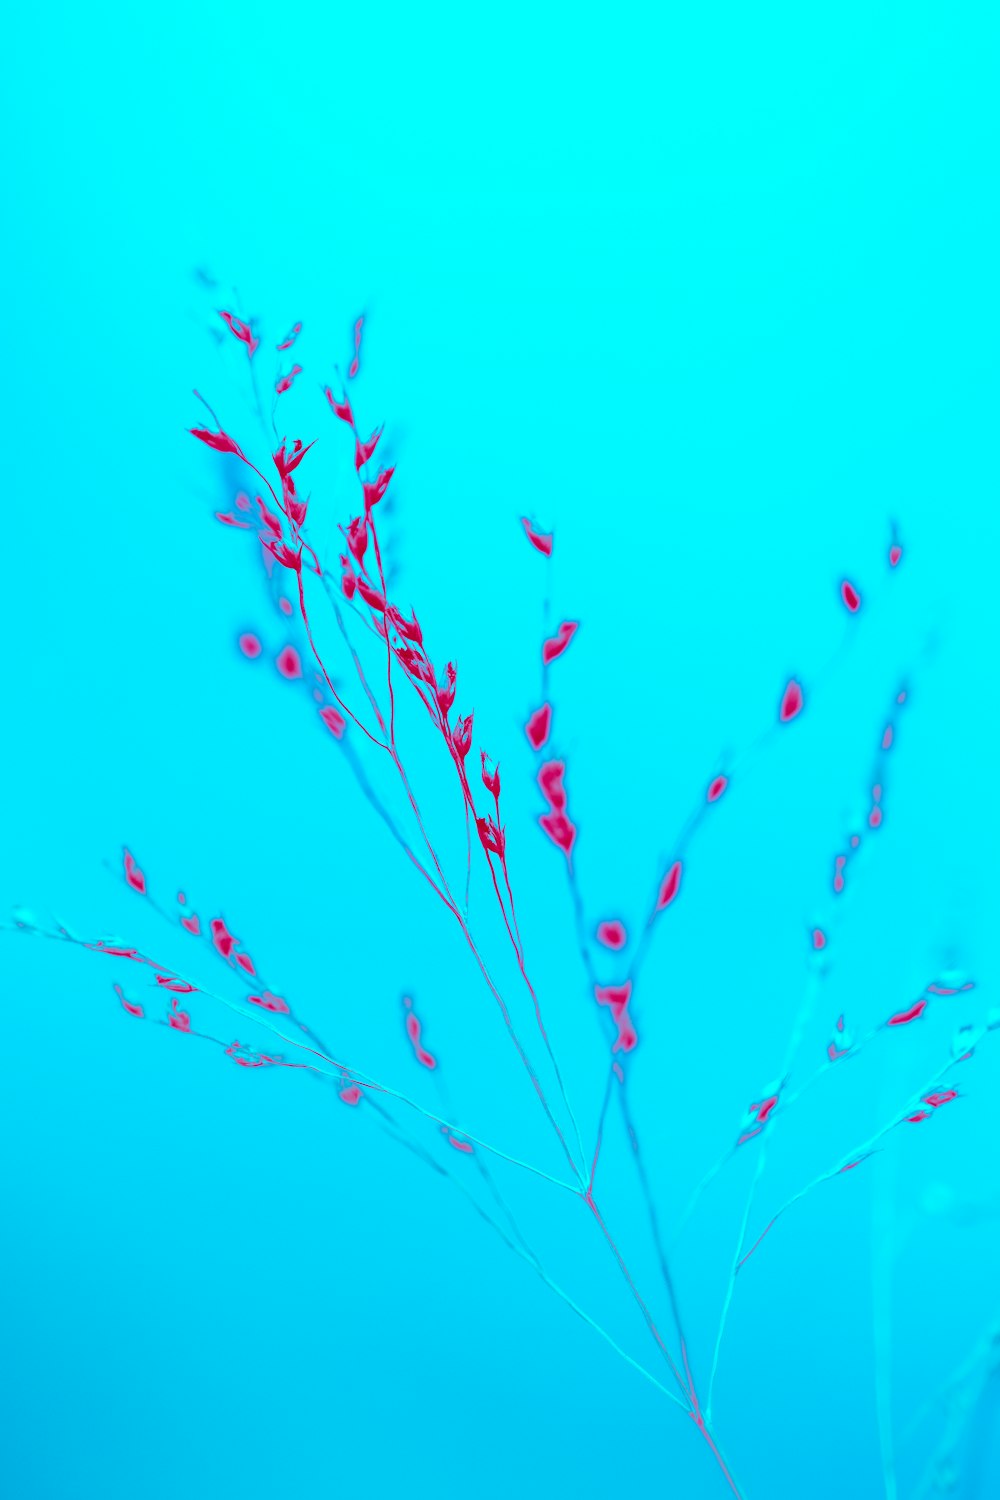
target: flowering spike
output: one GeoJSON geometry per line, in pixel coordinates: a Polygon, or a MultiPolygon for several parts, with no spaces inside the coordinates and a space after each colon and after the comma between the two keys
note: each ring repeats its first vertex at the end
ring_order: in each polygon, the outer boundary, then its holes
{"type": "Polygon", "coordinates": [[[301,374],[303,368],[300,364],[295,364],[288,373],[277,380],[275,387],[275,391],[277,395],[285,393],[292,385],[297,375],[301,374]]]}
{"type": "Polygon", "coordinates": [[[302,565],[302,555],[301,548],[297,553],[283,543],[278,543],[267,538],[261,537],[262,545],[266,553],[283,566],[294,572],[300,572],[302,565]]]}
{"type": "Polygon", "coordinates": [[[576,832],[575,826],[562,811],[551,811],[539,817],[539,825],[555,845],[563,851],[569,859],[575,842],[576,832]]]}
{"type": "Polygon", "coordinates": [[[555,636],[546,640],[543,644],[543,663],[547,665],[564,653],[578,628],[578,622],[567,621],[561,624],[555,636]]]}
{"type": "Polygon", "coordinates": [[[422,647],[423,641],[422,630],[414,614],[412,621],[407,620],[395,607],[390,607],[389,612],[390,619],[392,624],[401,638],[422,647]]]}
{"type": "Polygon", "coordinates": [[[265,526],[277,538],[282,537],[282,525],[279,517],[269,510],[262,498],[258,496],[257,501],[265,526]]]}
{"type": "Polygon", "coordinates": [[[282,342],[275,347],[279,353],[287,350],[292,347],[303,326],[302,322],[296,322],[286,335],[282,342]]]}
{"type": "Polygon", "coordinates": [[[605,986],[595,985],[594,990],[595,998],[598,1004],[609,1008],[618,1031],[618,1037],[613,1047],[613,1051],[632,1051],[637,1044],[638,1038],[628,1013],[628,1007],[632,991],[632,981],[627,979],[624,984],[616,986],[605,986]]]}
{"type": "Polygon", "coordinates": [[[531,714],[525,726],[525,733],[533,749],[537,751],[544,747],[549,737],[551,722],[551,705],[546,702],[531,714]]]}
{"type": "Polygon", "coordinates": [[[801,687],[797,680],[793,679],[788,682],[784,691],[779,711],[779,718],[782,723],[788,722],[799,714],[803,706],[803,695],[801,687]]]}
{"type": "Polygon", "coordinates": [[[348,527],[347,538],[349,551],[356,562],[360,565],[367,549],[368,537],[367,521],[359,517],[353,519],[348,527]]]}
{"type": "Polygon", "coordinates": [[[386,603],[384,595],[369,584],[365,578],[359,576],[356,581],[358,591],[367,604],[374,610],[381,612],[385,611],[386,603]]]}
{"type": "Polygon", "coordinates": [[[371,436],[364,444],[356,437],[355,466],[358,472],[373,455],[381,435],[382,427],[374,429],[371,436]]]}
{"type": "Polygon", "coordinates": [[[123,859],[125,878],[130,887],[141,894],[146,894],[146,886],[144,874],[135,861],[127,847],[123,852],[123,859]]]}
{"type": "Polygon", "coordinates": [[[259,344],[259,340],[254,336],[249,325],[236,318],[228,312],[220,310],[219,315],[226,323],[230,330],[237,339],[245,344],[248,354],[248,358],[252,358],[259,344]]]}
{"type": "Polygon", "coordinates": [[[540,552],[546,556],[551,556],[553,543],[553,535],[541,533],[534,529],[527,517],[521,516],[521,522],[529,542],[540,552]]]}
{"type": "Polygon", "coordinates": [[[293,480],[289,477],[283,481],[283,494],[285,509],[290,520],[295,527],[301,526],[306,516],[308,501],[300,501],[297,496],[293,480]]]}
{"type": "Polygon", "coordinates": [[[467,756],[471,748],[472,740],[474,714],[470,714],[457,720],[451,736],[452,744],[457,754],[464,760],[467,756]]]}
{"type": "Polygon", "coordinates": [[[330,405],[336,416],[353,427],[354,419],[349,400],[345,397],[344,402],[338,402],[334,396],[330,387],[325,387],[325,394],[330,405]]]}
{"type": "Polygon", "coordinates": [[[886,1024],[893,1027],[909,1024],[920,1017],[926,1008],[927,1003],[926,999],[921,999],[905,1010],[897,1013],[890,1017],[886,1024]]]}
{"type": "Polygon", "coordinates": [[[664,909],[673,902],[679,891],[682,872],[682,861],[675,861],[665,876],[661,884],[657,899],[656,910],[658,912],[664,909]]]}
{"type": "Polygon", "coordinates": [[[455,695],[455,687],[457,675],[454,663],[448,662],[445,669],[446,685],[437,687],[436,698],[442,716],[446,719],[454,701],[455,695]]]}
{"type": "Polygon", "coordinates": [[[261,1009],[276,1014],[290,1014],[290,1007],[283,998],[265,990],[261,995],[251,994],[247,996],[247,1001],[261,1009]]]}
{"type": "Polygon", "coordinates": [[[346,727],[346,722],[340,713],[333,706],[326,706],[320,709],[320,716],[326,726],[337,740],[342,738],[346,727]]]}
{"type": "Polygon", "coordinates": [[[488,772],[487,767],[488,758],[484,750],[481,754],[481,771],[483,784],[495,799],[499,799],[500,791],[500,780],[498,766],[492,772],[488,772]]]}
{"type": "Polygon", "coordinates": [[[543,795],[552,809],[558,812],[565,810],[566,804],[566,795],[563,783],[563,778],[565,771],[565,762],[556,760],[544,763],[537,776],[537,781],[543,795]]]}
{"type": "Polygon", "coordinates": [[[244,456],[240,448],[233,439],[223,432],[214,433],[206,429],[194,428],[188,430],[198,439],[214,450],[225,453],[231,453],[241,458],[244,456]]]}
{"type": "Polygon", "coordinates": [[[397,656],[410,676],[432,687],[436,685],[434,671],[431,663],[418,648],[400,646],[396,648],[397,656]]]}
{"type": "Polygon", "coordinates": [[[627,941],[626,929],[620,920],[603,920],[597,927],[596,936],[598,941],[604,946],[613,950],[621,949],[627,941]]]}
{"type": "Polygon", "coordinates": [[[364,318],[363,315],[356,320],[354,331],[354,339],[355,353],[348,371],[348,378],[353,378],[357,376],[359,369],[359,360],[362,332],[364,318]]]}
{"type": "Polygon", "coordinates": [[[310,449],[315,443],[315,439],[304,447],[300,439],[296,439],[290,453],[286,453],[286,445],[284,441],[272,455],[273,460],[283,482],[296,469],[310,449]]]}
{"type": "MultiPolygon", "coordinates": [[[[386,470],[380,470],[374,483],[363,481],[363,489],[366,511],[368,511],[383,498],[394,472],[394,465],[386,470]]],[[[377,442],[377,435],[374,440],[377,442]]]]}
{"type": "Polygon", "coordinates": [[[489,853],[496,854],[503,860],[505,849],[505,837],[504,832],[493,819],[477,817],[476,823],[480,838],[484,848],[489,853]]]}
{"type": "Polygon", "coordinates": [[[292,645],[287,645],[279,654],[275,663],[279,673],[288,680],[294,680],[302,677],[302,669],[301,660],[298,652],[292,645]]]}

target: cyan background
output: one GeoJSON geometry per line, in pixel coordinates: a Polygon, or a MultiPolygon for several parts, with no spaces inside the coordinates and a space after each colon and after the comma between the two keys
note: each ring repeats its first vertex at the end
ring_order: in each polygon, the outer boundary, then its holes
{"type": "MultiPolygon", "coordinates": [[[[996,992],[997,21],[990,5],[563,9],[266,6],[54,7],[5,22],[3,307],[8,561],[3,599],[4,805],[0,901],[55,913],[84,932],[165,941],[102,868],[127,841],[164,897],[183,885],[204,915],[222,909],[267,973],[345,1056],[437,1108],[435,1080],[415,1076],[400,1024],[400,991],[414,993],[455,1112],[532,1161],[558,1166],[487,998],[452,933],[373,818],[303,698],[233,646],[243,627],[283,645],[248,549],[210,518],[232,495],[225,469],[189,439],[195,385],[245,431],[241,351],[209,337],[217,304],[260,315],[275,339],[301,317],[304,375],[283,406],[292,433],[323,438],[310,460],[315,526],[327,537],[353,506],[349,446],[318,398],[362,309],[368,318],[356,403],[398,460],[393,555],[437,661],[455,653],[480,740],[502,763],[512,864],[531,969],[588,1136],[599,1104],[606,1045],[580,972],[557,857],[539,838],[522,721],[535,699],[544,571],[516,524],[524,510],[556,529],[553,611],[584,623],[553,681],[588,915],[639,919],[683,821],[721,760],[759,737],[791,672],[806,684],[807,713],[753,757],[688,855],[683,897],[658,936],[636,1003],[635,1108],[666,1224],[780,1066],[807,974],[807,929],[826,917],[831,860],[864,803],[886,706],[905,677],[911,690],[886,788],[886,824],[831,927],[834,967],[799,1066],[818,1063],[832,1018],[878,1021],[949,965],[976,977],[975,1001],[892,1038],[777,1129],[760,1200],[772,1208],[893,1112],[947,1051],[952,1020],[984,1016],[996,992]],[[846,621],[835,587],[846,572],[863,590],[863,613],[846,621]],[[884,563],[894,518],[906,552],[896,576],[884,563]],[[223,283],[216,302],[192,276],[200,266],[223,283]]],[[[721,1496],[726,1490],[688,1422],[547,1291],[449,1187],[296,1073],[243,1074],[211,1048],[123,1016],[102,960],[3,934],[1,1490],[15,1500],[315,1496],[721,1496]]],[[[1000,1224],[997,1049],[984,1044],[957,1104],[788,1214],[740,1279],[720,1364],[714,1416],[748,1497],[885,1496],[876,1390],[894,1430],[899,1496],[915,1496],[946,1426],[938,1390],[995,1324],[1000,1224]]],[[[653,1351],[583,1210],[497,1172],[557,1277],[652,1369],[653,1351]]],[[[678,1253],[677,1272],[702,1389],[752,1164],[749,1154],[715,1185],[678,1253]]],[[[643,1286],[656,1285],[625,1142],[611,1131],[602,1167],[608,1213],[643,1286]]],[[[955,1448],[959,1500],[1000,1494],[996,1375],[955,1448]]],[[[454,799],[438,795],[436,745],[407,722],[407,755],[438,825],[456,832],[454,799]]],[[[486,946],[503,953],[478,889],[486,946]]]]}

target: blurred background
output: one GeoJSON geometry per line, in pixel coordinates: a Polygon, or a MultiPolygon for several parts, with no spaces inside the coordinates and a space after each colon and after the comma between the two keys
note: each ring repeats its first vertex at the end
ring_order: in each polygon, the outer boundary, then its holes
{"type": "MultiPolygon", "coordinates": [[[[540,697],[540,639],[563,618],[581,629],[551,673],[552,751],[564,757],[585,930],[618,917],[633,948],[594,957],[602,983],[621,981],[651,902],[713,775],[731,783],[685,846],[682,894],[656,925],[635,993],[628,1098],[677,1287],[695,1378],[716,1430],[743,1496],[995,1496],[1000,1485],[998,1035],[946,1076],[961,1097],[878,1140],[878,1154],[794,1202],[733,1283],[732,1266],[784,1205],[911,1109],[949,1061],[959,1026],[985,1027],[999,1003],[996,972],[997,20],[987,5],[595,13],[181,5],[165,10],[25,8],[7,22],[3,261],[9,563],[3,592],[1,904],[93,938],[124,937],[240,1005],[246,990],[176,926],[178,890],[203,920],[222,915],[268,981],[342,1060],[546,1174],[568,1171],[463,939],[357,786],[354,753],[391,816],[413,837],[398,787],[351,730],[339,745],[318,721],[310,681],[285,681],[274,658],[301,638],[267,586],[253,537],[216,523],[245,479],[186,432],[207,419],[193,387],[264,463],[244,355],[217,312],[257,319],[265,406],[282,357],[304,369],[277,409],[278,432],[318,443],[300,470],[312,541],[330,561],[357,503],[350,437],[321,396],[351,360],[355,319],[366,318],[353,405],[398,471],[380,524],[399,605],[416,608],[433,661],[459,663],[458,712],[475,711],[476,745],[500,761],[510,866],[525,952],[588,1154],[596,1137],[612,1039],[581,962],[564,860],[537,829],[542,803],[522,725],[540,697]],[[967,990],[821,1073],[838,1016],[857,1040],[944,977],[967,990]],[[696,1191],[785,1075],[802,1096],[696,1191]],[[122,845],[132,849],[170,927],[120,881],[122,845]],[[406,995],[439,1067],[421,1070],[405,1036],[406,995]],[[776,729],[781,690],[795,676],[806,694],[802,715],[776,729]],[[526,543],[519,516],[556,535],[551,566],[526,543]],[[834,857],[862,835],[834,900],[834,857]],[[304,329],[289,357],[273,349],[296,320],[304,329]],[[862,594],[856,616],[839,599],[844,577],[862,594]],[[247,630],[264,645],[252,662],[237,647],[247,630]],[[868,827],[876,775],[884,823],[868,827]]],[[[578,1317],[475,1210],[511,1215],[550,1277],[636,1362],[675,1389],[593,1219],[573,1196],[504,1162],[453,1150],[432,1121],[399,1103],[392,1118],[446,1177],[313,1075],[233,1066],[220,1047],[126,1015],[112,983],[161,1021],[170,1009],[146,972],[10,930],[0,934],[4,1050],[1,1463],[15,1500],[394,1495],[722,1497],[727,1485],[688,1417],[578,1317]]],[[[609,1110],[596,1195],[637,1283],[677,1347],[627,1133],[609,1110]]],[[[400,713],[400,749],[451,880],[465,879],[463,812],[440,741],[410,706],[400,713]]],[[[556,1094],[481,860],[469,904],[476,937],[552,1095],[556,1094]]],[[[190,996],[192,1027],[227,1044],[274,1042],[208,996],[190,996]]],[[[346,683],[351,665],[328,613],[317,630],[346,683]]]]}

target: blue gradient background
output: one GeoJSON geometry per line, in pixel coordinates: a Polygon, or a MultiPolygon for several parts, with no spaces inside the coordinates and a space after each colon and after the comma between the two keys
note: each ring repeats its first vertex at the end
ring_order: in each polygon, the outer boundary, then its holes
{"type": "MultiPolygon", "coordinates": [[[[983,1019],[996,990],[997,39],[995,8],[868,5],[660,15],[636,6],[583,15],[292,6],[23,9],[6,23],[3,288],[8,564],[3,599],[4,806],[0,901],[55,913],[80,930],[166,944],[102,866],[127,841],[164,897],[183,885],[204,915],[221,908],[265,970],[345,1056],[439,1109],[435,1080],[415,1074],[401,1030],[400,991],[415,995],[455,1113],[540,1164],[558,1167],[493,1010],[455,936],[375,821],[302,696],[234,649],[244,627],[284,644],[245,546],[213,521],[225,470],[189,439],[195,385],[245,431],[240,350],[208,336],[213,306],[191,274],[204,266],[277,336],[301,317],[304,375],[283,408],[292,431],[323,438],[310,462],[317,530],[328,537],[354,504],[349,446],[318,398],[362,308],[369,321],[355,403],[398,461],[393,553],[436,660],[455,654],[480,741],[502,761],[514,884],[532,970],[588,1137],[598,1110],[607,1048],[581,973],[557,856],[542,843],[521,723],[535,696],[544,571],[516,525],[523,510],[556,527],[553,610],[584,623],[553,681],[588,913],[639,920],[684,820],[720,760],[764,731],[790,673],[805,682],[808,712],[749,764],[689,853],[682,899],[657,938],[637,1001],[633,1101],[666,1225],[780,1066],[807,974],[807,929],[826,914],[831,857],[860,816],[886,706],[904,677],[911,689],[886,790],[886,823],[838,915],[830,979],[802,1057],[811,1069],[840,1010],[861,1030],[951,965],[976,977],[975,999],[890,1039],[776,1132],[758,1214],[891,1116],[948,1050],[952,1020],[983,1019]],[[835,590],[846,572],[865,594],[863,615],[847,621],[835,590]],[[893,518],[906,551],[897,575],[884,562],[893,518]]],[[[212,1049],[122,1015],[100,959],[3,934],[1,1489],[14,1500],[315,1496],[722,1496],[726,1489],[689,1423],[552,1296],[447,1185],[296,1073],[243,1074],[212,1049]]],[[[885,1496],[875,1391],[892,1417],[899,1496],[916,1496],[947,1425],[938,1391],[1000,1317],[999,1054],[988,1043],[963,1077],[966,1098],[790,1212],[740,1279],[720,1361],[714,1417],[747,1497],[885,1496]]],[[[552,1272],[650,1369],[655,1354],[583,1207],[498,1172],[552,1272]]],[[[748,1155],[717,1182],[678,1251],[677,1275],[702,1388],[754,1159],[748,1155]]],[[[954,1462],[960,1500],[1000,1494],[1000,1391],[981,1361],[954,1462]]],[[[620,1125],[605,1145],[605,1207],[643,1286],[656,1275],[620,1125]]],[[[458,831],[429,737],[414,723],[407,756],[438,825],[458,831]]],[[[478,890],[486,947],[503,953],[478,890]]]]}

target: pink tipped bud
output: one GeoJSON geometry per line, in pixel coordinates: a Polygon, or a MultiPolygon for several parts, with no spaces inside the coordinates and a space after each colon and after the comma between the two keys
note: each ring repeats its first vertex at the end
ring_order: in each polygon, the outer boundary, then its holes
{"type": "Polygon", "coordinates": [[[367,549],[368,539],[368,533],[367,520],[358,517],[351,520],[348,528],[347,537],[349,550],[356,562],[360,565],[367,549]]]}
{"type": "Polygon", "coordinates": [[[656,911],[662,910],[673,902],[679,891],[682,872],[682,863],[676,860],[662,881],[657,900],[656,911]]]}
{"type": "Polygon", "coordinates": [[[852,583],[845,579],[841,584],[840,588],[841,598],[848,611],[855,613],[859,610],[861,603],[860,595],[852,583]]]}
{"type": "Polygon", "coordinates": [[[446,684],[439,687],[436,693],[437,702],[442,715],[446,719],[455,699],[456,670],[453,663],[448,662],[445,670],[446,684]]]}
{"type": "Polygon", "coordinates": [[[561,812],[566,808],[566,794],[563,782],[565,763],[561,760],[545,762],[539,771],[537,781],[544,797],[554,811],[561,812]]]}
{"type": "Polygon", "coordinates": [[[472,743],[474,714],[470,713],[469,715],[458,719],[452,733],[452,744],[459,757],[464,760],[470,751],[472,743]]]}
{"type": "Polygon", "coordinates": [[[551,706],[546,703],[531,714],[525,726],[525,733],[533,749],[538,750],[544,746],[548,739],[551,726],[551,706]]]}
{"type": "Polygon", "coordinates": [[[521,521],[526,535],[530,543],[545,556],[551,556],[553,543],[552,533],[546,534],[537,531],[527,517],[522,516],[521,521]]]}
{"type": "Polygon", "coordinates": [[[500,791],[500,780],[498,767],[490,773],[487,769],[487,754],[481,751],[482,777],[483,784],[495,799],[499,799],[500,791]]]}
{"type": "Polygon", "coordinates": [[[800,684],[793,678],[787,684],[783,694],[779,712],[779,718],[782,723],[788,722],[799,714],[803,706],[803,694],[800,684]]]}
{"type": "Polygon", "coordinates": [[[332,393],[331,389],[327,386],[325,393],[328,401],[336,416],[353,427],[354,423],[353,415],[349,401],[345,396],[344,402],[338,402],[332,393]]]}
{"type": "Polygon", "coordinates": [[[491,819],[480,818],[476,820],[480,838],[484,848],[488,853],[496,854],[502,859],[504,855],[505,845],[504,831],[491,819]]]}

